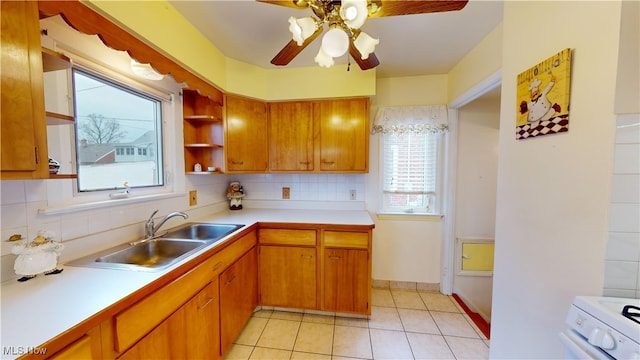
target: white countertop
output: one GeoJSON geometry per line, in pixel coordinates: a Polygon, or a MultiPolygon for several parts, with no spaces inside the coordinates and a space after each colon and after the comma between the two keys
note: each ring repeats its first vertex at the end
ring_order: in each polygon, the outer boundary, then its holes
{"type": "MultiPolygon", "coordinates": [[[[65,266],[63,272],[55,275],[39,276],[26,282],[8,281],[1,285],[1,329],[2,359],[12,359],[23,355],[24,351],[35,348],[89,318],[207,250],[206,248],[169,267],[157,272],[148,272],[65,266]]],[[[367,211],[255,209],[244,209],[236,211],[226,211],[189,221],[243,224],[248,226],[261,222],[351,225],[369,226],[374,224],[367,211]]],[[[224,240],[212,246],[223,244],[224,240]]],[[[233,237],[233,233],[225,238],[233,237]]]]}

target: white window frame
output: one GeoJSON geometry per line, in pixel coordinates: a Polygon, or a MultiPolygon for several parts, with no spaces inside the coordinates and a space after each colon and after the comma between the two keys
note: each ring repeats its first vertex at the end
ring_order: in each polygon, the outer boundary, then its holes
{"type": "Polygon", "coordinates": [[[410,217],[432,217],[437,219],[442,218],[444,198],[444,182],[446,167],[446,150],[448,139],[446,116],[446,105],[438,105],[431,109],[425,109],[429,107],[407,107],[407,110],[398,110],[401,108],[388,108],[379,110],[372,132],[379,135],[379,208],[377,213],[379,218],[402,216],[410,217]],[[436,136],[435,163],[433,169],[435,173],[435,182],[433,190],[429,192],[433,200],[429,202],[428,209],[393,207],[387,205],[387,198],[385,194],[385,180],[386,176],[385,159],[388,151],[385,137],[392,136],[400,136],[407,133],[420,136],[436,136]],[[437,121],[431,121],[427,119],[421,119],[417,121],[401,117],[405,111],[408,117],[416,117],[443,116],[430,114],[443,114],[444,118],[437,121]]]}

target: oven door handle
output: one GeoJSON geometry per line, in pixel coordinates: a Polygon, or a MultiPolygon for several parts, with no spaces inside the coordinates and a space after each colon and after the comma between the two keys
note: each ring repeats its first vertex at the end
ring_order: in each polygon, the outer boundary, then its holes
{"type": "Polygon", "coordinates": [[[590,344],[580,336],[570,331],[566,331],[559,334],[559,340],[564,345],[566,350],[572,355],[568,359],[584,359],[611,360],[608,356],[590,344]]]}

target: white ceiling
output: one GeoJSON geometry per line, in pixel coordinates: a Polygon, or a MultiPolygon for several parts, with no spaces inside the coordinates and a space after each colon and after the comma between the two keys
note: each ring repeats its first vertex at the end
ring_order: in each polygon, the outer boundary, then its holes
{"type": "MultiPolygon", "coordinates": [[[[361,30],[381,40],[375,51],[380,63],[377,69],[377,77],[394,77],[439,74],[445,74],[502,21],[503,1],[470,0],[464,9],[454,12],[408,15],[368,19],[361,30]]],[[[210,0],[206,1],[168,0],[174,7],[220,50],[228,57],[268,69],[277,68],[269,62],[291,38],[288,29],[288,17],[293,16],[297,17],[312,16],[312,11],[308,9],[300,10],[248,0],[210,0]]],[[[313,60],[318,50],[321,38],[318,38],[297,56],[287,67],[317,66],[313,60]]],[[[347,63],[347,55],[335,61],[342,64],[347,63]]],[[[353,68],[358,65],[352,62],[353,68]]]]}

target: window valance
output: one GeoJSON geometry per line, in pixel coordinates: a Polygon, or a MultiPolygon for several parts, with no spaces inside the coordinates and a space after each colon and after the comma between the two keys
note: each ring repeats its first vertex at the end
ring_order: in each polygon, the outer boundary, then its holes
{"type": "Polygon", "coordinates": [[[446,105],[428,105],[426,106],[388,107],[382,107],[378,111],[371,130],[372,134],[428,134],[443,133],[448,131],[447,109],[446,105]]]}

